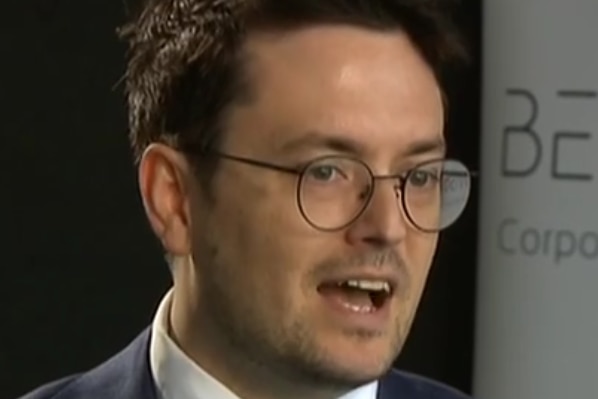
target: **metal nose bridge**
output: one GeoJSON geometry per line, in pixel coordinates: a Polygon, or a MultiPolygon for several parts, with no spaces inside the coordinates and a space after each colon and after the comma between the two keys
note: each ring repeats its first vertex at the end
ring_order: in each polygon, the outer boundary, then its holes
{"type": "MultiPolygon", "coordinates": [[[[410,223],[410,218],[407,214],[406,204],[404,202],[404,189],[407,178],[404,176],[395,174],[393,175],[379,175],[377,176],[372,174],[372,186],[368,201],[364,206],[363,213],[368,208],[372,207],[373,198],[377,195],[382,196],[378,199],[387,203],[383,206],[385,207],[389,206],[391,202],[389,197],[385,197],[389,194],[384,190],[377,193],[375,191],[383,187],[382,182],[390,180],[392,190],[394,194],[394,209],[386,208],[384,212],[393,212],[393,215],[384,213],[386,214],[382,218],[387,220],[397,218],[401,229],[406,228],[402,225],[410,223]],[[382,197],[387,198],[383,201],[382,197]]],[[[392,227],[393,234],[388,229],[385,234],[390,234],[387,238],[397,233],[396,227],[392,227]]],[[[391,229],[390,224],[384,228],[391,229]]]]}
{"type": "MultiPolygon", "coordinates": [[[[374,181],[378,181],[393,180],[393,190],[396,198],[399,199],[399,196],[402,195],[403,189],[406,179],[406,178],[400,175],[380,175],[376,176],[372,176],[374,181]]],[[[375,190],[375,183],[373,188],[375,190]]],[[[372,194],[373,196],[373,191],[372,194]]]]}

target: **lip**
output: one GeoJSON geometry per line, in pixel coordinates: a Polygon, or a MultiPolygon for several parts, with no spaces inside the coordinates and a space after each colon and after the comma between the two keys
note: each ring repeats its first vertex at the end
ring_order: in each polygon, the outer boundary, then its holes
{"type": "Polygon", "coordinates": [[[341,283],[350,280],[367,280],[387,282],[390,286],[391,291],[389,295],[389,298],[395,294],[400,281],[400,279],[397,273],[369,271],[365,270],[353,272],[347,272],[340,274],[327,277],[318,284],[318,288],[324,285],[341,283]]]}
{"type": "Polygon", "coordinates": [[[329,321],[338,326],[343,326],[341,329],[348,331],[356,330],[373,334],[372,337],[377,336],[382,332],[388,330],[392,317],[393,300],[396,296],[400,283],[400,273],[396,273],[367,270],[359,270],[361,271],[346,272],[328,276],[318,285],[318,292],[327,315],[329,321]],[[353,310],[342,300],[337,296],[333,295],[332,297],[321,292],[320,289],[325,285],[341,283],[348,280],[370,280],[387,282],[390,286],[391,290],[380,307],[375,308],[375,310],[362,312],[353,310]]]}

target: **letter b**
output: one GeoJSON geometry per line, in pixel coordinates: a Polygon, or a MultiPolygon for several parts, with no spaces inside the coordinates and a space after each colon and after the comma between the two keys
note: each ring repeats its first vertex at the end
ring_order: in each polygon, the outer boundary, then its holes
{"type": "Polygon", "coordinates": [[[528,120],[524,124],[507,126],[504,130],[502,145],[502,163],[501,168],[503,176],[510,177],[523,177],[531,175],[536,169],[540,163],[542,156],[542,144],[538,135],[534,130],[534,123],[536,122],[538,114],[538,102],[532,93],[526,90],[520,89],[508,89],[506,95],[513,96],[519,96],[528,100],[531,106],[531,114],[528,120]],[[513,139],[518,138],[532,144],[534,149],[532,158],[514,167],[510,154],[515,150],[511,145],[513,139]]]}

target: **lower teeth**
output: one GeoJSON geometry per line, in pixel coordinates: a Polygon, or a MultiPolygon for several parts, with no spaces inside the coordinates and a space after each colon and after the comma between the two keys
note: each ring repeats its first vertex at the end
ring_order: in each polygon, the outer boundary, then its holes
{"type": "Polygon", "coordinates": [[[383,291],[371,291],[345,285],[330,285],[322,285],[319,289],[325,295],[328,293],[333,295],[337,295],[337,297],[345,308],[356,313],[370,313],[374,312],[382,307],[388,295],[383,291]]]}
{"type": "Polygon", "coordinates": [[[355,312],[362,313],[371,313],[375,311],[376,310],[376,306],[361,306],[355,305],[348,303],[344,303],[344,306],[348,309],[355,312]]]}

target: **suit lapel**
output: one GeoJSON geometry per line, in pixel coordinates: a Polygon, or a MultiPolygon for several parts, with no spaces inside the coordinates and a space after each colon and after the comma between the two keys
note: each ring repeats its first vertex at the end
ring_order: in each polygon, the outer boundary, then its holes
{"type": "Polygon", "coordinates": [[[422,390],[420,386],[414,382],[411,378],[407,378],[403,373],[393,369],[386,374],[380,381],[377,395],[377,399],[414,399],[423,398],[422,390]]]}

